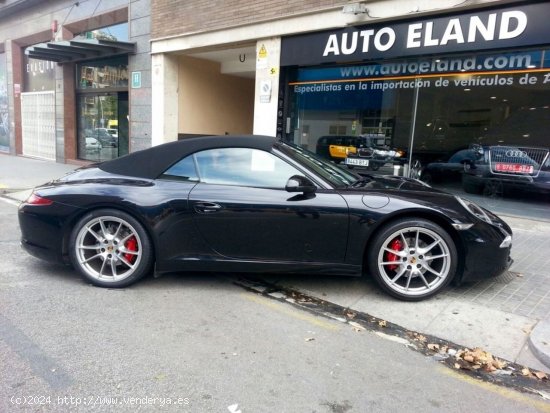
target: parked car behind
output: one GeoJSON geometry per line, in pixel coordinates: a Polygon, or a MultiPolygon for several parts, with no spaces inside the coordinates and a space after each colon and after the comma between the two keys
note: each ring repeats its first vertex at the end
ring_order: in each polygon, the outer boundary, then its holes
{"type": "Polygon", "coordinates": [[[92,137],[98,139],[103,147],[118,147],[118,134],[116,137],[110,134],[106,128],[97,128],[92,130],[88,129],[86,131],[86,137],[92,137]]]}
{"type": "Polygon", "coordinates": [[[349,167],[359,166],[360,167],[365,167],[372,170],[377,170],[383,165],[397,161],[400,163],[405,162],[404,151],[391,148],[391,139],[385,135],[375,134],[361,135],[358,140],[358,146],[355,152],[348,151],[345,163],[349,167]]]}
{"type": "Polygon", "coordinates": [[[517,191],[550,194],[550,163],[549,148],[540,148],[510,145],[504,146],[497,145],[481,147],[482,155],[473,162],[465,164],[463,179],[463,188],[466,193],[482,193],[486,195],[492,195],[499,193],[517,191]]]}
{"type": "Polygon", "coordinates": [[[118,138],[118,129],[109,128],[105,128],[105,132],[106,132],[110,135],[115,138],[118,138]]]}
{"type": "Polygon", "coordinates": [[[316,148],[316,153],[324,157],[337,163],[343,162],[347,165],[352,167],[356,166],[365,167],[369,169],[376,170],[386,163],[391,162],[400,158],[404,159],[404,152],[390,148],[390,138],[383,135],[361,135],[357,136],[345,135],[335,135],[333,136],[323,136],[319,138],[316,148]]]}
{"type": "Polygon", "coordinates": [[[102,145],[101,144],[96,138],[92,137],[86,137],[85,140],[85,150],[88,152],[98,152],[102,149],[102,145]]]}
{"type": "Polygon", "coordinates": [[[323,136],[318,139],[316,147],[316,153],[329,160],[335,161],[337,163],[344,161],[348,153],[355,153],[359,145],[360,137],[348,135],[336,135],[332,136],[323,136]]]}
{"type": "Polygon", "coordinates": [[[462,149],[456,152],[449,158],[445,161],[441,160],[442,161],[431,162],[422,169],[420,175],[420,179],[428,184],[444,182],[461,182],[464,169],[464,165],[470,165],[475,162],[483,156],[483,150],[480,145],[476,145],[467,149],[462,149]]]}

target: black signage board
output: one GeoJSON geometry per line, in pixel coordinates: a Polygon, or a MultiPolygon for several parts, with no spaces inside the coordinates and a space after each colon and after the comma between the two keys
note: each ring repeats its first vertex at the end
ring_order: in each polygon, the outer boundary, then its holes
{"type": "Polygon", "coordinates": [[[28,92],[55,91],[55,71],[56,63],[52,61],[48,61],[30,58],[25,55],[24,58],[24,82],[23,91],[28,92]]]}
{"type": "Polygon", "coordinates": [[[532,46],[538,46],[550,43],[550,2],[524,3],[503,8],[478,10],[463,14],[451,14],[420,19],[356,26],[286,37],[282,39],[281,66],[300,65],[315,65],[325,63],[357,61],[464,52],[532,46]]]}

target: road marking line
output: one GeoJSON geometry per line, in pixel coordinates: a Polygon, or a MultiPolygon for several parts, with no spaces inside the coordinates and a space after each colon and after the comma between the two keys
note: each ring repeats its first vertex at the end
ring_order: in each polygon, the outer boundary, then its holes
{"type": "Polygon", "coordinates": [[[60,390],[71,386],[74,382],[72,378],[59,362],[49,355],[43,350],[28,336],[7,318],[0,314],[0,340],[4,341],[21,359],[25,361],[35,374],[45,381],[53,390],[60,390]]]}
{"type": "MultiPolygon", "coordinates": [[[[364,313],[346,308],[331,302],[307,295],[297,290],[293,290],[261,280],[249,280],[245,278],[232,282],[264,299],[271,299],[283,306],[287,301],[293,308],[302,309],[308,314],[313,313],[322,318],[328,317],[349,325],[375,333],[392,334],[411,343],[406,347],[426,356],[433,357],[433,352],[424,344],[416,344],[419,333],[364,313]],[[296,296],[307,301],[307,306],[296,303],[294,299],[289,299],[296,296]],[[354,322],[349,320],[349,312],[353,313],[354,322]],[[346,319],[338,315],[345,314],[346,319]],[[384,322],[384,327],[380,328],[384,322]]],[[[513,362],[509,362],[515,371],[511,376],[502,375],[498,381],[493,374],[479,371],[476,373],[472,383],[478,384],[477,379],[490,383],[491,386],[504,387],[503,393],[515,395],[512,391],[527,392],[534,397],[539,396],[543,399],[550,400],[550,393],[546,391],[545,383],[535,380],[531,383],[518,377],[518,372],[524,367],[513,362]]],[[[536,405],[538,410],[550,413],[550,407],[542,403],[535,403],[523,396],[520,401],[536,405]]],[[[446,343],[449,347],[454,348],[465,347],[434,336],[428,336],[432,342],[446,343]]],[[[443,360],[443,365],[451,370],[449,374],[457,374],[453,367],[452,359],[443,360]]],[[[257,299],[255,301],[264,305],[268,304],[257,299]]],[[[457,378],[467,380],[461,375],[457,378]]],[[[272,307],[278,311],[283,311],[279,308],[272,307]]],[[[405,341],[397,340],[402,343],[406,345],[405,341]]],[[[469,372],[463,371],[466,377],[469,372]]],[[[295,318],[296,314],[289,314],[295,318]]],[[[246,297],[250,300],[254,299],[246,297]]]]}
{"type": "MultiPolygon", "coordinates": [[[[481,387],[483,389],[497,394],[505,398],[516,401],[534,408],[542,412],[550,413],[550,403],[532,398],[526,396],[516,390],[497,385],[478,379],[472,377],[465,374],[462,374],[447,367],[439,365],[438,369],[444,374],[475,386],[481,387]]],[[[535,394],[533,397],[537,397],[535,394]]]]}
{"type": "Polygon", "coordinates": [[[248,300],[262,305],[283,314],[309,323],[321,328],[332,331],[339,330],[339,327],[335,324],[324,320],[316,316],[310,315],[303,313],[303,310],[294,309],[293,307],[285,307],[284,303],[276,302],[269,298],[262,297],[252,293],[241,293],[242,297],[248,300]]]}

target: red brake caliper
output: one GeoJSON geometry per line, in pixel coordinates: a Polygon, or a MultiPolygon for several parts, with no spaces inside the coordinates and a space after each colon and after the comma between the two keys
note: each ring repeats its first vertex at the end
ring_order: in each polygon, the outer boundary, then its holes
{"type": "MultiPolygon", "coordinates": [[[[130,251],[137,251],[137,241],[135,237],[132,237],[127,240],[125,244],[125,248],[130,251]]],[[[124,253],[124,257],[129,263],[133,263],[136,259],[136,255],[128,253],[124,253]]]]}
{"type": "MultiPolygon", "coordinates": [[[[397,252],[402,250],[403,248],[403,244],[401,240],[396,238],[390,243],[389,248],[397,252]]],[[[385,257],[385,261],[388,262],[393,262],[398,260],[398,256],[395,254],[390,252],[386,252],[385,257]]],[[[386,267],[390,270],[395,270],[398,268],[398,264],[391,264],[386,267]]]]}

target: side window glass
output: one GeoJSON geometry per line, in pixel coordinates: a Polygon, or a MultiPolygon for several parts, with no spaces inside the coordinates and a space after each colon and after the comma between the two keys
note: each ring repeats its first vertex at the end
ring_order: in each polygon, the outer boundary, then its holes
{"type": "Polygon", "coordinates": [[[283,189],[287,181],[292,175],[301,173],[286,162],[267,152],[248,148],[220,148],[200,152],[195,154],[199,175],[202,182],[214,184],[232,185],[283,189]]]}
{"type": "Polygon", "coordinates": [[[196,170],[195,165],[192,154],[174,164],[167,170],[162,174],[161,178],[166,179],[178,180],[185,181],[198,181],[199,179],[196,170]]]}

